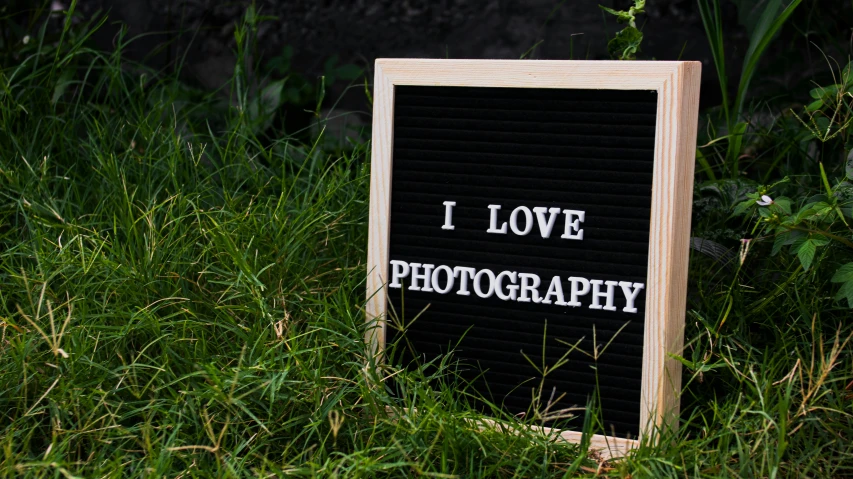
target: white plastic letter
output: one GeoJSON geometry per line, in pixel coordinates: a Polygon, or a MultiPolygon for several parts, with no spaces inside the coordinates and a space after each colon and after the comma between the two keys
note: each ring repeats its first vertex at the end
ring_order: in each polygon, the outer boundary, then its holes
{"type": "Polygon", "coordinates": [[[614,281],[590,280],[592,287],[592,304],[590,305],[590,309],[601,309],[612,311],[616,311],[617,308],[613,305],[615,293],[615,286],[619,284],[618,282],[614,281]],[[600,304],[600,298],[605,297],[605,304],[602,309],[600,304]],[[606,292],[601,292],[601,285],[603,284],[607,286],[606,292]]]}
{"type": "Polygon", "coordinates": [[[513,271],[503,271],[497,275],[495,291],[499,299],[506,301],[511,300],[516,300],[519,287],[515,282],[517,279],[517,273],[513,271]],[[502,290],[504,278],[509,278],[512,283],[505,288],[510,292],[508,294],[504,294],[502,290]]]}
{"type": "Polygon", "coordinates": [[[487,298],[491,297],[494,293],[495,289],[495,275],[491,270],[487,269],[483,269],[478,271],[474,277],[473,286],[474,284],[474,290],[477,295],[482,298],[487,298]],[[483,292],[481,285],[481,278],[483,274],[489,277],[489,286],[487,291],[483,292]]]}
{"type": "Polygon", "coordinates": [[[446,230],[454,230],[455,228],[452,222],[453,207],[456,206],[456,202],[450,201],[446,201],[442,203],[445,205],[445,222],[441,229],[446,230]]]}
{"type": "Polygon", "coordinates": [[[458,295],[470,296],[468,288],[468,280],[473,279],[476,271],[475,268],[467,267],[456,266],[453,268],[454,276],[459,276],[460,284],[459,290],[457,292],[458,295]]]}
{"type": "Polygon", "coordinates": [[[455,281],[453,270],[449,267],[445,265],[440,265],[432,272],[431,279],[432,286],[435,290],[435,291],[441,294],[446,294],[453,288],[455,281]],[[444,271],[447,279],[446,284],[444,288],[439,288],[439,272],[444,271]]]}
{"type": "Polygon", "coordinates": [[[569,277],[568,279],[571,284],[570,300],[567,304],[568,306],[577,307],[582,305],[578,300],[578,297],[587,294],[590,289],[590,281],[582,277],[569,277]],[[582,289],[577,288],[582,284],[582,289]]]}
{"type": "Polygon", "coordinates": [[[525,273],[518,273],[520,288],[518,300],[520,302],[530,302],[531,300],[535,303],[539,303],[542,302],[542,298],[540,297],[538,289],[541,283],[539,276],[535,274],[525,273]]]}
{"type": "Polygon", "coordinates": [[[535,213],[542,238],[549,238],[555,224],[557,217],[561,212],[560,208],[556,207],[547,208],[545,207],[534,207],[533,212],[535,213]],[[546,221],[545,214],[547,212],[551,214],[546,221]]]}
{"type": "Polygon", "coordinates": [[[501,208],[501,205],[487,205],[490,210],[490,226],[486,233],[503,234],[507,234],[507,226],[506,222],[503,222],[500,229],[497,228],[498,212],[501,208]]]}
{"type": "Polygon", "coordinates": [[[566,239],[583,240],[583,229],[580,229],[580,223],[585,221],[585,211],[571,210],[566,209],[567,210],[562,210],[566,217],[564,234],[560,238],[566,239]],[[578,219],[571,219],[576,215],[578,219]]]}
{"type": "Polygon", "coordinates": [[[498,275],[497,279],[495,282],[495,292],[499,298],[505,301],[513,300],[513,302],[518,295],[518,285],[514,283],[518,279],[518,275],[513,271],[501,271],[498,275]],[[504,278],[508,278],[512,282],[506,286],[508,294],[504,294],[501,288],[503,288],[503,282],[504,278]]]}
{"type": "Polygon", "coordinates": [[[567,304],[564,300],[564,295],[563,291],[561,278],[558,276],[554,276],[552,280],[548,290],[542,302],[544,304],[552,304],[552,302],[549,298],[551,295],[556,296],[556,300],[553,304],[560,306],[566,306],[567,304]]]}
{"type": "Polygon", "coordinates": [[[637,313],[638,310],[634,306],[635,301],[639,293],[644,287],[644,283],[634,283],[622,281],[619,284],[626,299],[626,305],[623,309],[623,312],[633,313],[637,313]]]}
{"type": "Polygon", "coordinates": [[[408,262],[397,260],[391,260],[390,263],[392,267],[392,282],[387,286],[394,288],[401,288],[402,286],[400,280],[405,277],[409,275],[410,269],[408,262]]]}
{"type": "Polygon", "coordinates": [[[513,210],[510,216],[510,227],[516,235],[525,236],[532,230],[533,224],[532,214],[529,208],[523,206],[519,206],[513,210]],[[519,211],[523,212],[525,217],[525,227],[523,231],[518,228],[518,215],[519,211]]]}
{"type": "Polygon", "coordinates": [[[409,290],[415,291],[434,292],[431,283],[431,276],[432,270],[435,266],[431,264],[410,263],[411,271],[411,277],[410,275],[411,282],[409,290]],[[423,287],[419,286],[418,282],[422,280],[424,281],[423,287]],[[423,273],[420,273],[421,265],[423,268],[423,273]]]}

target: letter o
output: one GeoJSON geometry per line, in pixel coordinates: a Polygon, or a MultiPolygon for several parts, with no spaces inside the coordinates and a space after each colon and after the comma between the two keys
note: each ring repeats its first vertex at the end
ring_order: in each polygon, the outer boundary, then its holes
{"type": "Polygon", "coordinates": [[[524,206],[519,206],[512,211],[510,218],[510,227],[515,234],[522,236],[526,235],[533,229],[533,217],[530,209],[524,206]],[[519,211],[523,212],[525,217],[525,230],[520,230],[517,223],[519,211]]]}
{"type": "Polygon", "coordinates": [[[441,265],[436,267],[432,274],[431,278],[432,288],[437,292],[441,294],[445,294],[449,292],[454,286],[455,280],[454,274],[450,267],[445,265],[441,265]],[[438,275],[439,271],[444,271],[447,277],[446,285],[445,288],[440,288],[438,281],[438,275]]]}
{"type": "Polygon", "coordinates": [[[487,298],[491,297],[494,293],[495,287],[495,275],[491,270],[487,269],[483,269],[478,271],[474,277],[474,288],[475,292],[479,297],[483,298],[487,298]],[[487,275],[489,278],[489,286],[488,291],[484,293],[481,286],[481,278],[483,274],[487,275]]]}

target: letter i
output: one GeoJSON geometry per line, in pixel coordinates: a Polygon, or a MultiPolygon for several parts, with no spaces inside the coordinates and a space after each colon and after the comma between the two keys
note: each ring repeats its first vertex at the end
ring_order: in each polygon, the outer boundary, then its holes
{"type": "Polygon", "coordinates": [[[454,230],[455,228],[452,222],[453,207],[456,205],[456,202],[450,201],[446,201],[442,203],[445,205],[445,222],[441,229],[446,230],[454,230]]]}

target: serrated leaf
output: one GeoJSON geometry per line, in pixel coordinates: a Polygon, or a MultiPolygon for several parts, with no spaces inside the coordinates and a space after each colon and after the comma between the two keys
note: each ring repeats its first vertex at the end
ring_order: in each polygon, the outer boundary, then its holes
{"type": "Polygon", "coordinates": [[[802,242],[801,246],[797,249],[797,255],[802,265],[804,270],[808,270],[811,265],[815,255],[817,246],[813,241],[809,239],[802,242]]]}
{"type": "Polygon", "coordinates": [[[813,216],[824,214],[831,209],[831,206],[821,200],[820,202],[806,204],[801,210],[797,212],[796,217],[796,221],[798,222],[813,216]]]}
{"type": "Polygon", "coordinates": [[[749,199],[751,200],[744,201],[736,205],[733,212],[731,216],[734,217],[742,215],[748,208],[755,204],[755,200],[749,199]]]}
{"type": "Polygon", "coordinates": [[[791,208],[792,200],[789,198],[781,196],[783,197],[778,197],[774,199],[774,203],[786,214],[791,215],[791,208]]]}
{"type": "Polygon", "coordinates": [[[775,238],[772,250],[771,255],[774,256],[779,253],[784,246],[788,244],[790,233],[786,231],[782,233],[777,234],[775,238]]]}
{"type": "Polygon", "coordinates": [[[837,283],[853,281],[853,261],[840,267],[833,276],[830,281],[834,283],[837,283]]]}
{"type": "MultiPolygon", "coordinates": [[[[794,237],[792,241],[790,241],[791,247],[790,252],[795,255],[802,246],[809,238],[805,235],[800,235],[794,237]]],[[[797,231],[793,231],[791,236],[793,236],[797,231]]]]}
{"type": "Polygon", "coordinates": [[[808,237],[807,233],[803,231],[799,230],[789,230],[788,237],[786,244],[792,245],[792,253],[796,251],[796,250],[808,237]]]}
{"type": "Polygon", "coordinates": [[[824,236],[815,236],[810,239],[817,247],[824,246],[830,243],[830,239],[824,236]]]}

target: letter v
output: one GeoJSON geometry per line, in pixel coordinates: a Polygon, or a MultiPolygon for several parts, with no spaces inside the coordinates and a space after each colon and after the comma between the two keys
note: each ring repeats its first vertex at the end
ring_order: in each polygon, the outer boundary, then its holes
{"type": "Polygon", "coordinates": [[[557,216],[561,213],[561,209],[557,207],[548,208],[544,207],[534,207],[533,210],[536,216],[542,238],[548,238],[552,231],[556,221],[557,216]],[[546,222],[545,214],[547,210],[550,215],[546,222]]]}

